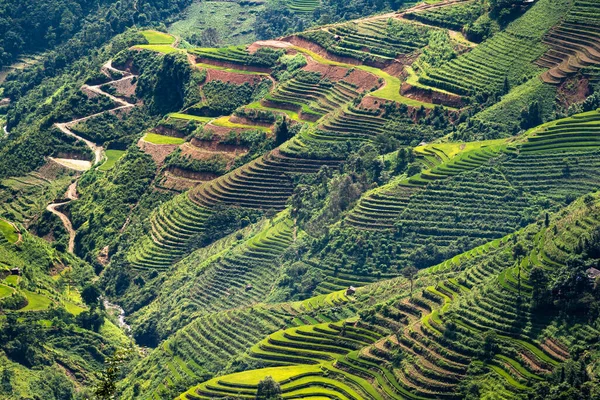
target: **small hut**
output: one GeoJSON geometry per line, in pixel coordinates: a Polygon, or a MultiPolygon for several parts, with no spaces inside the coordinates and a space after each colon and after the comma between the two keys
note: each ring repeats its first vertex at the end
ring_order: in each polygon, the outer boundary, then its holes
{"type": "Polygon", "coordinates": [[[586,270],[586,272],[588,277],[591,281],[595,281],[598,276],[600,276],[600,270],[597,269],[593,267],[592,267],[586,270]]]}
{"type": "Polygon", "coordinates": [[[356,292],[356,288],[353,286],[349,286],[346,291],[346,295],[349,296],[351,296],[355,294],[356,292]]]}

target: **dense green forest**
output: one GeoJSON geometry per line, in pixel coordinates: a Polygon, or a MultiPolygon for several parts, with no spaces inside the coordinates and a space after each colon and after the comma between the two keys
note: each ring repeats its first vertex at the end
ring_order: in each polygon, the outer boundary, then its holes
{"type": "Polygon", "coordinates": [[[1,399],[409,399],[476,399],[563,400],[600,399],[600,70],[600,5],[588,0],[500,0],[382,1],[280,0],[224,2],[180,0],[60,1],[32,3],[8,1],[0,6],[0,84],[0,395],[1,399]]]}

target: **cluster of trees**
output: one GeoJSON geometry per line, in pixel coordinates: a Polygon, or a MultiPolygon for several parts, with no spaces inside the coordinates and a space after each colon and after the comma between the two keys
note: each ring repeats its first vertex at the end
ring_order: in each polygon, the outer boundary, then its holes
{"type": "Polygon", "coordinates": [[[145,193],[156,173],[156,167],[151,157],[133,144],[119,161],[117,167],[105,173],[98,171],[92,171],[81,178],[78,184],[79,200],[69,204],[72,223],[78,231],[76,239],[76,252],[93,264],[98,267],[96,257],[97,250],[109,245],[112,252],[116,249],[119,239],[118,233],[125,223],[133,207],[145,193]]]}
{"type": "Polygon", "coordinates": [[[205,173],[212,173],[218,175],[226,173],[228,160],[223,156],[219,154],[216,154],[207,159],[200,160],[187,156],[182,156],[180,148],[169,155],[165,161],[165,167],[178,168],[192,172],[205,173]]]}
{"type": "Polygon", "coordinates": [[[95,143],[114,149],[125,149],[139,138],[139,133],[155,125],[158,119],[150,113],[146,107],[141,105],[128,111],[125,116],[111,113],[105,113],[94,118],[89,119],[72,126],[71,130],[80,136],[90,140],[95,143]]]}
{"type": "Polygon", "coordinates": [[[193,108],[191,112],[201,115],[226,115],[230,114],[237,108],[243,105],[248,104],[257,99],[267,92],[271,82],[262,82],[258,84],[251,84],[246,82],[241,85],[215,80],[207,83],[202,88],[206,101],[193,108]]]}

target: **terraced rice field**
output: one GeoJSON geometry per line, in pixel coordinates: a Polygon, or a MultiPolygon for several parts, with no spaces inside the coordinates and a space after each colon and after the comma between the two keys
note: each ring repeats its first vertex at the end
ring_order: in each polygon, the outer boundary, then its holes
{"type": "Polygon", "coordinates": [[[128,260],[134,268],[148,269],[149,268],[164,269],[180,258],[184,254],[186,245],[192,236],[200,234],[204,230],[203,223],[210,214],[210,210],[200,207],[190,200],[187,194],[182,194],[154,211],[150,217],[151,235],[145,236],[128,255],[128,260]]]}
{"type": "Polygon", "coordinates": [[[289,4],[289,9],[296,13],[304,14],[308,13],[312,13],[320,4],[320,0],[291,0],[289,4]]]}
{"type": "Polygon", "coordinates": [[[502,88],[506,77],[513,87],[521,83],[524,75],[535,75],[542,72],[531,67],[532,63],[544,53],[546,49],[539,39],[558,22],[570,5],[568,1],[556,1],[540,0],[523,16],[510,25],[506,29],[479,45],[471,51],[454,59],[439,68],[421,72],[419,83],[461,95],[469,95],[486,91],[498,92],[502,88]]]}
{"type": "MultiPolygon", "coordinates": [[[[346,220],[352,225],[364,229],[391,229],[403,213],[408,214],[415,211],[408,207],[413,198],[428,201],[417,188],[468,173],[500,158],[499,171],[502,175],[503,184],[506,188],[518,187],[532,194],[543,194],[562,202],[570,191],[575,195],[596,191],[600,183],[595,177],[600,166],[596,161],[600,147],[600,113],[595,111],[589,113],[581,114],[549,124],[528,135],[526,140],[518,146],[519,152],[500,141],[484,143],[478,142],[479,147],[455,156],[441,145],[429,145],[415,150],[421,157],[423,164],[427,169],[418,175],[390,185],[389,189],[383,189],[363,198],[346,220]]],[[[479,190],[487,190],[482,186],[479,190]]]]}
{"type": "Polygon", "coordinates": [[[357,109],[349,105],[348,107],[322,120],[317,130],[308,132],[310,136],[316,140],[335,141],[357,140],[362,141],[372,140],[378,135],[384,133],[384,126],[387,120],[379,110],[373,111],[357,109]]]}
{"type": "Polygon", "coordinates": [[[196,48],[189,50],[189,53],[194,55],[202,60],[207,60],[235,64],[257,67],[259,72],[268,72],[268,68],[272,66],[264,64],[264,60],[260,60],[247,51],[246,46],[229,46],[222,48],[196,48]],[[260,68],[265,68],[264,71],[260,70],[260,68]]]}
{"type": "Polygon", "coordinates": [[[561,24],[555,27],[544,37],[544,42],[551,48],[536,63],[542,67],[550,69],[541,76],[544,81],[553,84],[559,84],[567,77],[575,74],[582,69],[600,64],[600,26],[598,22],[600,18],[600,6],[597,2],[582,0],[576,0],[561,24]]]}
{"type": "Polygon", "coordinates": [[[300,78],[294,78],[276,87],[275,91],[265,97],[261,102],[263,105],[285,109],[290,109],[299,113],[300,118],[311,121],[315,121],[326,114],[334,111],[356,98],[358,94],[355,87],[343,81],[340,81],[335,83],[315,82],[300,78]]]}
{"type": "Polygon", "coordinates": [[[378,19],[358,22],[350,22],[329,27],[325,30],[309,31],[298,35],[302,38],[313,41],[322,46],[335,55],[354,58],[369,63],[389,63],[401,54],[409,54],[427,45],[427,27],[393,19],[378,19]]]}
{"type": "Polygon", "coordinates": [[[451,29],[457,31],[461,31],[465,25],[472,23],[482,14],[483,8],[481,4],[477,2],[469,2],[466,4],[461,4],[428,10],[429,9],[418,10],[414,12],[405,13],[403,17],[408,19],[415,20],[428,25],[451,29]]]}
{"type": "Polygon", "coordinates": [[[19,177],[13,177],[2,180],[2,188],[0,188],[0,216],[12,221],[22,223],[27,223],[30,219],[44,210],[48,202],[58,197],[61,193],[68,185],[72,178],[70,175],[63,175],[53,181],[47,179],[37,173],[34,172],[27,175],[19,177]]]}
{"type": "MultiPolygon", "coordinates": [[[[600,224],[600,220],[588,210],[562,216],[561,224],[567,223],[569,235],[555,234],[549,229],[528,228],[522,235],[531,245],[529,254],[516,265],[512,255],[512,242],[509,236],[481,247],[467,255],[421,272],[425,283],[428,275],[453,271],[461,271],[431,286],[422,286],[417,295],[390,300],[366,321],[353,319],[332,323],[317,323],[289,328],[269,334],[251,348],[248,358],[261,363],[262,368],[213,378],[181,394],[180,399],[237,398],[255,398],[258,382],[268,375],[280,383],[283,398],[295,398],[305,394],[346,399],[412,399],[455,398],[457,389],[474,359],[481,359],[480,347],[487,332],[495,332],[500,345],[488,361],[475,361],[482,368],[486,369],[499,384],[494,390],[496,395],[507,399],[526,390],[528,386],[570,357],[565,345],[568,338],[547,338],[543,331],[552,321],[529,311],[529,271],[535,266],[551,269],[566,261],[579,237],[600,224]],[[577,228],[571,223],[575,220],[585,221],[584,226],[577,228]],[[403,354],[400,362],[395,361],[395,354],[403,354]],[[517,278],[518,272],[521,276],[521,285],[517,278]]],[[[588,327],[581,333],[591,341],[599,333],[588,327]]]]}
{"type": "Polygon", "coordinates": [[[225,255],[217,262],[212,265],[189,289],[188,296],[191,296],[191,305],[199,312],[205,313],[222,311],[261,302],[273,288],[273,282],[272,278],[275,271],[274,265],[276,260],[293,242],[293,222],[287,217],[283,217],[279,220],[273,220],[272,225],[250,239],[230,253],[225,255]]]}

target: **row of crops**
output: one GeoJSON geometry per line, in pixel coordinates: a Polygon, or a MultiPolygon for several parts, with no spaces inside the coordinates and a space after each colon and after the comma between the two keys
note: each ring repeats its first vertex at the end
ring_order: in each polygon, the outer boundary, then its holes
{"type": "Polygon", "coordinates": [[[427,45],[429,28],[411,23],[390,18],[354,22],[331,26],[326,29],[309,31],[299,34],[300,37],[318,44],[337,56],[348,57],[360,60],[368,64],[389,62],[399,55],[412,53],[427,45]]]}
{"type": "Polygon", "coordinates": [[[498,33],[469,52],[454,59],[437,68],[421,71],[419,80],[421,84],[444,90],[461,95],[471,95],[483,92],[497,93],[502,91],[506,80],[511,87],[522,84],[524,80],[531,78],[539,74],[541,70],[531,63],[537,60],[547,50],[540,40],[551,28],[557,24],[571,5],[569,1],[557,1],[539,0],[524,15],[512,23],[503,31],[498,33]]]}
{"type": "Polygon", "coordinates": [[[342,81],[334,83],[321,81],[317,82],[303,79],[299,76],[277,86],[276,90],[268,95],[262,100],[262,104],[273,107],[284,109],[290,109],[299,112],[301,118],[311,121],[314,121],[331,112],[341,107],[358,96],[358,93],[354,87],[349,84],[342,81]]]}
{"type": "MultiPolygon", "coordinates": [[[[481,142],[461,145],[466,146],[478,145],[478,147],[450,157],[444,153],[443,145],[430,145],[416,149],[416,153],[420,158],[426,170],[414,176],[376,191],[362,198],[357,206],[347,219],[351,225],[365,229],[390,229],[402,219],[400,215],[426,211],[418,207],[414,209],[409,204],[425,204],[429,209],[428,214],[435,213],[435,197],[430,202],[428,193],[435,187],[441,184],[439,189],[443,192],[456,185],[456,179],[466,180],[470,172],[491,163],[497,165],[497,173],[502,178],[494,184],[476,183],[477,190],[491,191],[493,187],[518,188],[532,194],[542,194],[562,202],[568,193],[575,195],[595,190],[599,182],[595,178],[596,172],[600,166],[596,160],[599,149],[600,113],[595,111],[574,116],[548,125],[527,136],[523,143],[515,147],[509,147],[501,140],[482,144],[481,142]],[[418,188],[428,184],[422,193],[418,188]],[[461,178],[455,178],[461,174],[466,174],[461,178]]],[[[468,203],[462,203],[466,210],[469,209],[468,203]]]]}
{"type": "Polygon", "coordinates": [[[550,69],[541,76],[546,83],[559,84],[565,77],[573,75],[584,68],[600,64],[600,26],[598,22],[600,15],[600,7],[599,3],[582,0],[577,0],[560,25],[554,28],[545,36],[544,41],[550,48],[537,62],[539,65],[550,69]]]}
{"type": "MultiPolygon", "coordinates": [[[[571,357],[566,346],[571,339],[566,337],[547,337],[547,328],[554,323],[549,316],[530,312],[531,290],[528,273],[535,267],[551,270],[567,260],[578,240],[600,225],[600,221],[590,208],[577,204],[553,223],[561,225],[561,233],[554,233],[554,229],[533,225],[517,234],[530,250],[524,257],[515,256],[512,251],[513,242],[510,235],[421,273],[414,296],[392,297],[371,313],[364,313],[362,318],[292,327],[269,334],[252,346],[247,354],[248,359],[256,361],[261,368],[211,379],[183,393],[181,399],[226,398],[255,398],[259,381],[269,375],[280,383],[283,398],[321,396],[348,399],[370,399],[393,398],[401,399],[456,398],[456,390],[474,362],[490,374],[499,383],[493,388],[498,398],[513,398],[571,357]],[[449,277],[430,285],[428,278],[450,273],[449,277]],[[494,346],[486,348],[492,334],[494,346]]],[[[592,341],[599,333],[589,325],[579,330],[578,339],[592,341]]],[[[364,288],[366,297],[370,297],[378,283],[364,288]]]]}
{"type": "Polygon", "coordinates": [[[34,172],[27,175],[19,177],[13,177],[2,180],[0,190],[0,216],[19,223],[27,223],[33,216],[38,214],[45,209],[46,204],[50,201],[60,196],[60,191],[64,189],[68,185],[72,178],[70,175],[66,174],[52,181],[34,172]]]}

